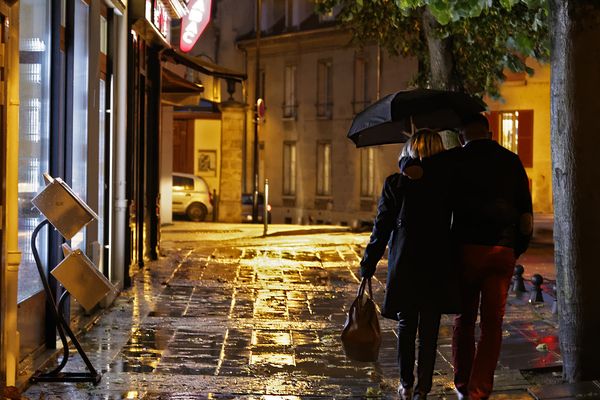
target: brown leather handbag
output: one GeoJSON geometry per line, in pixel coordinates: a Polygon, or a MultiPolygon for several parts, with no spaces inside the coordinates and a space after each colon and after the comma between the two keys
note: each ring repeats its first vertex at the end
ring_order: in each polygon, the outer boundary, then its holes
{"type": "Polygon", "coordinates": [[[376,306],[372,298],[372,291],[371,278],[363,279],[359,287],[356,298],[349,309],[347,319],[344,325],[341,335],[341,339],[346,356],[351,359],[357,361],[370,362],[377,361],[381,342],[381,335],[376,306]],[[364,292],[368,284],[368,295],[364,292]]]}

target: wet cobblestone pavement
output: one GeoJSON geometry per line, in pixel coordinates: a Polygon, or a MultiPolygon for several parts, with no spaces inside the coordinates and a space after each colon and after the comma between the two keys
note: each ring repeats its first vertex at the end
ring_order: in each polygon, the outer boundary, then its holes
{"type": "MultiPolygon", "coordinates": [[[[338,338],[347,308],[355,295],[358,279],[355,274],[362,249],[368,239],[368,234],[355,234],[338,229],[274,226],[272,235],[262,239],[262,227],[252,226],[178,223],[162,232],[164,258],[149,264],[134,277],[134,287],[122,293],[92,329],[80,338],[92,364],[104,373],[99,385],[48,383],[31,385],[24,395],[30,399],[293,399],[367,397],[395,398],[398,381],[396,363],[396,327],[393,321],[381,319],[383,342],[378,363],[353,363],[345,358],[338,338]]],[[[511,295],[507,312],[503,353],[497,370],[495,399],[531,399],[527,393],[528,383],[520,373],[521,369],[552,367],[560,364],[554,318],[550,312],[551,301],[539,306],[528,304],[527,298],[511,295]],[[546,343],[546,350],[540,351],[535,347],[546,343]]],[[[451,318],[443,317],[432,399],[453,399],[450,357],[451,318]]],[[[375,300],[381,302],[386,269],[383,260],[376,275],[375,300]]],[[[65,370],[84,371],[83,363],[75,352],[65,370]]]]}

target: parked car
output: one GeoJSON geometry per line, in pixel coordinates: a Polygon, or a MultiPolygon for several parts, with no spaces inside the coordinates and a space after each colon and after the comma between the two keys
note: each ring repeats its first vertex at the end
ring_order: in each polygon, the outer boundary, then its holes
{"type": "MultiPolygon", "coordinates": [[[[242,196],[242,222],[252,222],[253,200],[253,193],[243,193],[242,196]]],[[[262,223],[264,215],[264,197],[263,193],[258,193],[258,222],[262,223]]],[[[268,218],[268,222],[271,223],[271,206],[269,203],[267,206],[268,218]]]]}
{"type": "Polygon", "coordinates": [[[189,220],[194,221],[204,221],[209,213],[212,213],[213,207],[213,203],[212,194],[207,183],[203,178],[190,174],[173,172],[172,177],[172,210],[173,214],[186,215],[189,220]]]}

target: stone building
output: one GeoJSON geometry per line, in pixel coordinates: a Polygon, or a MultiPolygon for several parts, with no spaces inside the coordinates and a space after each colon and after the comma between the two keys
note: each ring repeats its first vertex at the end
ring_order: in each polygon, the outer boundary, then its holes
{"type": "MultiPolygon", "coordinates": [[[[269,180],[273,223],[282,223],[359,225],[373,218],[377,200],[385,177],[397,170],[396,161],[402,145],[389,145],[358,149],[345,137],[354,115],[379,98],[396,91],[409,88],[417,68],[416,60],[390,56],[375,45],[368,45],[360,48],[352,44],[350,34],[335,23],[333,15],[325,16],[314,14],[314,2],[307,0],[264,0],[262,4],[259,61],[258,97],[263,98],[266,105],[266,113],[259,123],[258,144],[258,187],[262,193],[265,178],[269,180]]],[[[549,75],[547,66],[536,65],[536,74],[532,77],[512,74],[502,88],[502,101],[486,99],[490,110],[489,117],[497,140],[521,155],[530,177],[536,212],[552,212],[549,131],[549,75]]],[[[243,192],[250,193],[253,189],[254,102],[256,98],[256,64],[255,1],[221,0],[213,3],[214,16],[209,27],[193,52],[211,58],[226,67],[246,70],[248,77],[248,89],[235,94],[237,100],[248,105],[246,119],[246,134],[243,143],[243,192]]],[[[208,137],[196,131],[197,138],[208,137]]],[[[225,92],[223,88],[212,93],[225,92]]]]}

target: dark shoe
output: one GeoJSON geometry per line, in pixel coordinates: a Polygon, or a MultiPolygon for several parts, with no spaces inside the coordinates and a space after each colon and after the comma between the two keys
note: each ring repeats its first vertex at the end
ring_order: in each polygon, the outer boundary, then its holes
{"type": "Polygon", "coordinates": [[[400,399],[405,400],[413,400],[413,396],[412,395],[413,393],[412,388],[406,388],[401,385],[398,388],[398,393],[400,397],[400,399]]]}
{"type": "Polygon", "coordinates": [[[414,395],[412,400],[427,400],[427,393],[416,392],[414,395]]]}

